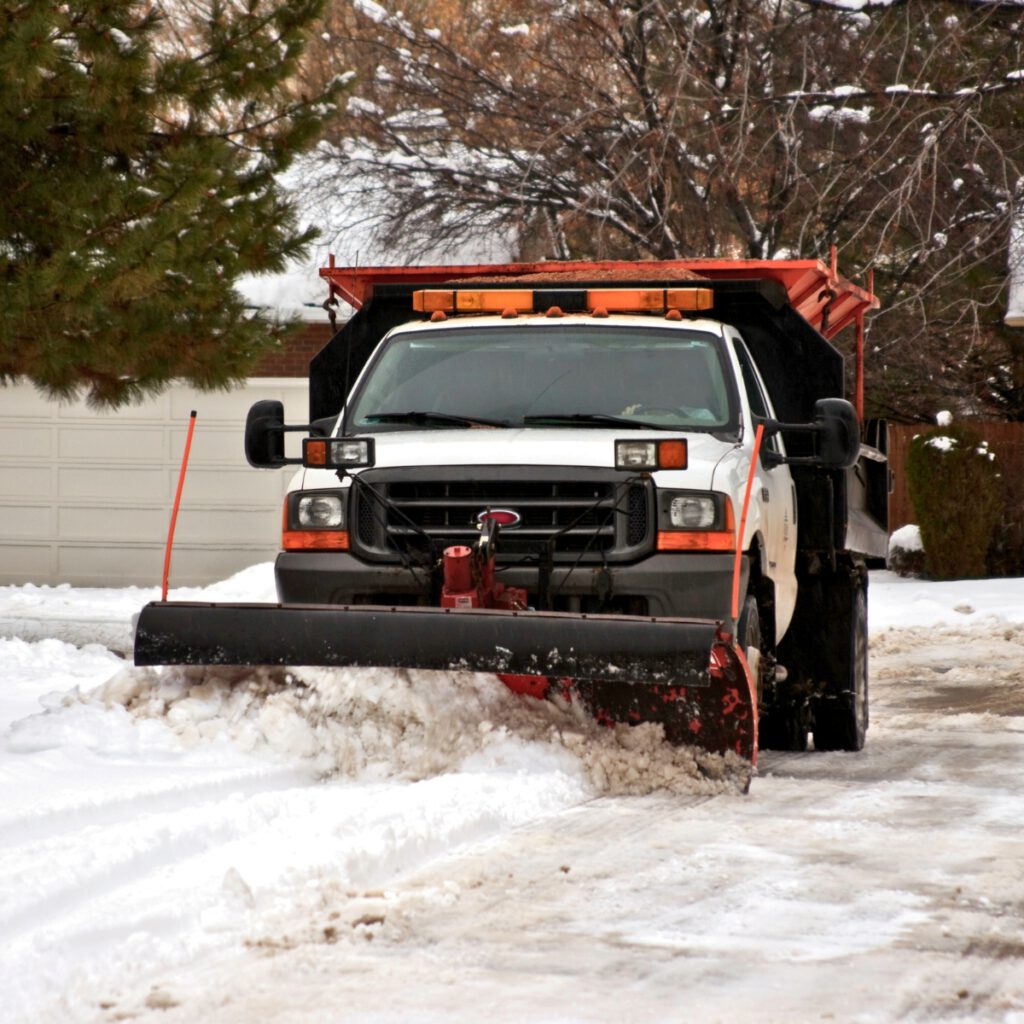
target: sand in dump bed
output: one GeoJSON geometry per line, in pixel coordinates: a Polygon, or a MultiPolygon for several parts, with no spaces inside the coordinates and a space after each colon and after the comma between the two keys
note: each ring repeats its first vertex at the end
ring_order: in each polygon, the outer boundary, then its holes
{"type": "Polygon", "coordinates": [[[641,265],[617,269],[595,269],[561,270],[553,263],[552,270],[519,275],[492,275],[458,279],[447,283],[461,285],[523,282],[522,283],[613,282],[635,281],[642,282],[707,281],[701,275],[684,268],[663,268],[641,265]]]}
{"type": "Polygon", "coordinates": [[[691,747],[673,747],[665,742],[660,725],[605,727],[594,722],[579,706],[513,695],[494,676],[456,673],[312,668],[170,668],[160,670],[127,668],[85,698],[124,706],[134,717],[163,719],[187,745],[226,739],[246,750],[266,750],[287,760],[307,763],[322,776],[367,776],[419,779],[459,770],[467,759],[512,744],[518,749],[535,743],[566,758],[566,770],[585,773],[595,794],[645,794],[657,791],[709,795],[747,790],[752,766],[734,754],[714,755],[691,747]]]}

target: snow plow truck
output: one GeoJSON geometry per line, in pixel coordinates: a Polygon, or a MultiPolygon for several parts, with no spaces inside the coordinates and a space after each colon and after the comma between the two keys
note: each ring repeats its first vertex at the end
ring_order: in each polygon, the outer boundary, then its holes
{"type": "Polygon", "coordinates": [[[323,268],[332,303],[345,299],[357,311],[311,361],[309,424],[287,425],[280,402],[258,401],[248,413],[244,451],[254,468],[298,467],[284,503],[276,604],[150,603],[136,622],[135,663],[142,665],[187,664],[368,666],[489,672],[519,693],[578,701],[600,722],[661,724],[668,742],[756,758],[758,748],[806,749],[860,750],[868,727],[867,569],[886,557],[889,480],[884,422],[862,423],[864,317],[878,300],[838,274],[832,260],[694,260],[662,262],[583,262],[429,267],[323,268]],[[855,404],[844,398],[844,357],[828,340],[850,325],[855,329],[855,404]]]}

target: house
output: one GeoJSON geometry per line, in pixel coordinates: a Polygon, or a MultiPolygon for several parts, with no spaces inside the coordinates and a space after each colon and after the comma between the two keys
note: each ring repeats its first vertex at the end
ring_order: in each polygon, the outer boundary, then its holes
{"type": "MultiPolygon", "coordinates": [[[[205,392],[177,383],[152,400],[113,411],[94,411],[81,400],[63,404],[46,399],[28,382],[0,388],[0,584],[70,584],[88,586],[160,585],[166,539],[191,409],[198,414],[176,530],[171,569],[171,586],[198,585],[220,580],[249,565],[274,558],[279,547],[282,501],[290,474],[289,470],[252,470],[243,454],[244,422],[250,403],[265,397],[283,401],[289,422],[308,421],[307,377],[309,358],[329,340],[331,332],[326,313],[315,302],[291,307],[305,322],[286,349],[265,359],[243,386],[230,392],[205,392]]],[[[304,290],[326,293],[313,271],[304,290]]],[[[272,300],[280,309],[285,301],[277,294],[272,300]]]]}

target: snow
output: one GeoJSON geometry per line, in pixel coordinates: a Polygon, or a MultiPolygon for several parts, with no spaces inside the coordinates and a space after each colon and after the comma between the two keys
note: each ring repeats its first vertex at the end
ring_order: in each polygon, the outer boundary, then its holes
{"type": "Polygon", "coordinates": [[[133,47],[133,43],[130,37],[122,31],[112,27],[107,29],[107,33],[114,42],[121,53],[129,55],[133,47]]]}
{"type": "Polygon", "coordinates": [[[868,107],[863,108],[835,107],[830,104],[821,104],[810,109],[809,115],[812,120],[818,121],[827,120],[842,124],[848,122],[859,124],[866,124],[870,122],[872,108],[868,107]]]}
{"type": "MultiPolygon", "coordinates": [[[[1024,211],[1020,208],[1016,208],[1012,222],[1008,258],[1009,286],[1008,308],[1004,318],[1007,325],[1013,327],[1024,327],[1024,211]]],[[[1018,181],[1016,191],[1018,195],[1024,194],[1024,179],[1018,181]]]]}
{"type": "Polygon", "coordinates": [[[896,0],[825,0],[825,5],[840,9],[848,10],[858,12],[867,7],[878,8],[889,6],[898,1],[896,0]]]}
{"type": "Polygon", "coordinates": [[[384,113],[383,109],[377,104],[358,96],[349,96],[346,103],[346,108],[349,113],[360,114],[376,117],[382,117],[384,113]]]}
{"type": "Polygon", "coordinates": [[[1017,626],[1024,625],[1024,580],[1018,578],[937,582],[901,577],[889,572],[874,572],[872,576],[870,594],[872,633],[895,629],[941,627],[961,630],[977,627],[983,634],[986,628],[997,628],[1002,625],[1017,626]]]}
{"type": "Polygon", "coordinates": [[[944,435],[935,435],[925,440],[925,446],[930,447],[943,452],[948,452],[957,447],[957,442],[956,438],[944,435]]]}
{"type": "Polygon", "coordinates": [[[890,537],[889,548],[890,553],[897,549],[910,552],[924,551],[919,528],[916,524],[908,524],[893,532],[890,537]]]}
{"type": "MultiPolygon", "coordinates": [[[[271,670],[133,669],[122,658],[134,613],[158,590],[0,587],[0,976],[0,1022],[137,1021],[585,1021],[682,1019],[697,1021],[1024,1021],[1022,821],[1024,814],[1024,579],[935,583],[874,571],[870,584],[872,720],[866,750],[857,754],[764,752],[748,794],[730,784],[730,770],[664,748],[648,730],[599,730],[567,708],[513,696],[488,676],[317,669],[271,670]]],[[[269,600],[273,593],[271,566],[261,564],[210,588],[171,590],[172,599],[269,600]]]]}
{"type": "Polygon", "coordinates": [[[353,7],[371,19],[379,23],[383,23],[389,21],[390,15],[386,9],[372,0],[353,0],[353,7]]]}

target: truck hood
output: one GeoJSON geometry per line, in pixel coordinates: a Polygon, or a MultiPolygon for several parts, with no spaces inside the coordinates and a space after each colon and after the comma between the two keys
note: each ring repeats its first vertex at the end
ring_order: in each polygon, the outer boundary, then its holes
{"type": "MultiPolygon", "coordinates": [[[[672,472],[675,485],[709,490],[715,466],[735,445],[705,433],[588,429],[508,429],[502,428],[388,432],[375,435],[375,469],[432,466],[521,465],[614,468],[615,451],[614,443],[616,439],[663,440],[685,437],[688,443],[688,469],[672,472]]],[[[305,488],[337,486],[337,478],[332,471],[305,470],[301,485],[305,488]]]]}

